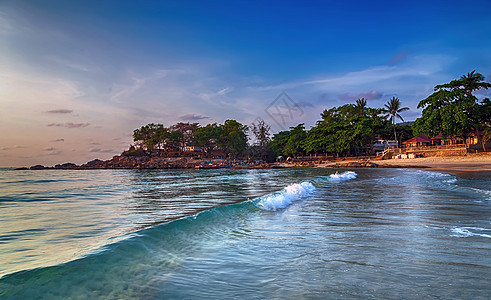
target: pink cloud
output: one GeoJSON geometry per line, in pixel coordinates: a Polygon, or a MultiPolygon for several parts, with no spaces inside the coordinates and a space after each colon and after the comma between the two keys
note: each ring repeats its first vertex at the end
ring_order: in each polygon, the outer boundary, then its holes
{"type": "Polygon", "coordinates": [[[73,110],[65,109],[54,109],[56,110],[51,110],[47,111],[47,113],[56,114],[68,114],[73,112],[73,110]]]}

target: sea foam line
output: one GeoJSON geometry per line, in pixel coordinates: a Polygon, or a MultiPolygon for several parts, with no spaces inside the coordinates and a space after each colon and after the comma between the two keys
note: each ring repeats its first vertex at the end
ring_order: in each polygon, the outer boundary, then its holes
{"type": "Polygon", "coordinates": [[[482,237],[491,238],[491,234],[473,232],[470,230],[479,231],[490,231],[489,229],[472,227],[455,227],[450,230],[455,234],[452,234],[452,236],[461,237],[479,236],[482,237]]]}

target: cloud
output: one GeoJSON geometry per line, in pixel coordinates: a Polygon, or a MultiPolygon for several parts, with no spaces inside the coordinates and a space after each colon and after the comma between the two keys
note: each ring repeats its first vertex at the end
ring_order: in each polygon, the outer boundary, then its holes
{"type": "Polygon", "coordinates": [[[50,140],[50,142],[62,142],[66,141],[62,138],[60,139],[50,140]]]}
{"type": "Polygon", "coordinates": [[[420,55],[408,57],[404,63],[399,65],[380,65],[356,71],[349,72],[337,77],[327,77],[323,78],[298,80],[275,85],[254,88],[258,91],[279,90],[289,90],[299,88],[305,89],[309,87],[316,89],[327,90],[331,91],[338,90],[340,91],[355,87],[360,87],[378,85],[391,84],[395,82],[403,86],[408,86],[408,79],[426,79],[430,76],[435,76],[456,59],[453,57],[442,55],[420,55]]]}
{"type": "Polygon", "coordinates": [[[86,127],[90,125],[90,123],[75,123],[70,122],[66,123],[53,123],[46,125],[49,127],[64,127],[72,129],[73,128],[82,128],[86,127]]]}
{"type": "Polygon", "coordinates": [[[354,101],[361,98],[365,98],[367,100],[377,100],[383,97],[383,93],[380,92],[375,90],[372,90],[372,91],[355,94],[346,93],[339,95],[339,99],[343,100],[344,101],[354,101]]]}
{"type": "Polygon", "coordinates": [[[94,153],[112,153],[117,152],[112,149],[107,149],[103,150],[99,148],[93,148],[89,150],[89,152],[94,153]]]}
{"type": "Polygon", "coordinates": [[[210,117],[201,115],[193,114],[187,114],[180,117],[180,119],[184,121],[197,121],[206,119],[210,119],[210,117]]]}
{"type": "Polygon", "coordinates": [[[59,155],[63,152],[58,149],[54,147],[47,147],[42,150],[43,152],[47,152],[45,154],[41,154],[41,156],[44,156],[59,155]]]}
{"type": "Polygon", "coordinates": [[[93,70],[94,68],[93,67],[89,68],[83,64],[77,63],[72,60],[74,60],[73,58],[67,59],[63,59],[57,56],[47,56],[46,59],[64,67],[73,69],[79,71],[88,72],[93,70]]]}
{"type": "Polygon", "coordinates": [[[409,53],[407,51],[403,51],[393,57],[390,62],[390,64],[395,64],[399,62],[404,60],[408,55],[409,53]]]}
{"type": "Polygon", "coordinates": [[[302,101],[300,102],[295,103],[300,107],[303,108],[311,107],[313,107],[315,106],[311,103],[304,101],[302,101]]]}
{"type": "Polygon", "coordinates": [[[6,147],[0,148],[0,150],[4,151],[14,149],[24,149],[28,147],[21,145],[17,145],[13,147],[6,147]]]}
{"type": "Polygon", "coordinates": [[[412,110],[408,110],[401,113],[401,116],[402,114],[404,120],[406,121],[407,118],[414,119],[420,116],[421,114],[420,112],[412,110]]]}
{"type": "Polygon", "coordinates": [[[230,92],[231,90],[232,92],[232,89],[228,87],[226,88],[224,88],[218,91],[217,94],[221,96],[223,96],[230,92]]]}
{"type": "Polygon", "coordinates": [[[65,109],[54,109],[56,110],[51,110],[47,111],[47,113],[54,114],[68,114],[73,112],[73,110],[65,109]]]}
{"type": "Polygon", "coordinates": [[[148,84],[152,82],[160,79],[167,76],[169,74],[169,70],[160,69],[151,73],[150,75],[146,76],[136,75],[132,74],[128,80],[124,84],[120,84],[114,85],[112,89],[112,93],[109,100],[118,102],[132,96],[138,91],[148,84]]]}

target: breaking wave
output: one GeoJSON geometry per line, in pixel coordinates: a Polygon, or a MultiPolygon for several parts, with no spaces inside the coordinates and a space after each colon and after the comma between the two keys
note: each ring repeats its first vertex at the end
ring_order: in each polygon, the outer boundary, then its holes
{"type": "Polygon", "coordinates": [[[274,211],[285,208],[290,205],[295,201],[300,200],[312,194],[316,189],[313,183],[319,180],[327,180],[337,182],[346,180],[355,179],[357,175],[357,173],[351,171],[347,171],[342,173],[336,173],[326,177],[322,177],[309,181],[304,181],[306,182],[292,184],[286,187],[282,190],[274,193],[257,198],[255,201],[256,206],[265,210],[274,211]]]}
{"type": "Polygon", "coordinates": [[[345,171],[347,172],[340,173],[336,172],[335,174],[331,174],[329,177],[330,180],[336,181],[340,181],[354,179],[357,177],[357,173],[356,173],[352,171],[345,171]]]}
{"type": "Polygon", "coordinates": [[[314,185],[310,182],[306,181],[306,182],[292,184],[288,186],[281,191],[258,198],[256,205],[261,208],[266,210],[275,211],[284,208],[288,206],[293,202],[301,199],[313,193],[316,189],[314,185]]]}

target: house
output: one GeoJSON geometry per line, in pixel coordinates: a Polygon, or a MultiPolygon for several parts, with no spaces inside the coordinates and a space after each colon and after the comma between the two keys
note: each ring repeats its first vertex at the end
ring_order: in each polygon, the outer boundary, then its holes
{"type": "Polygon", "coordinates": [[[188,142],[184,148],[184,151],[187,152],[200,152],[202,151],[201,147],[197,146],[193,143],[192,142],[188,142]]]}
{"type": "Polygon", "coordinates": [[[397,141],[393,140],[388,140],[378,139],[376,143],[372,145],[372,147],[374,151],[382,151],[390,147],[394,148],[397,147],[397,141]]]}
{"type": "Polygon", "coordinates": [[[462,139],[462,137],[454,136],[450,136],[446,138],[442,138],[442,135],[440,134],[432,138],[439,145],[470,145],[477,144],[481,142],[483,132],[481,131],[476,130],[476,131],[470,133],[466,140],[462,139]]]}
{"type": "Polygon", "coordinates": [[[414,137],[412,138],[403,142],[406,148],[412,147],[416,147],[429,146],[433,144],[433,141],[427,137],[423,134],[418,135],[420,136],[414,137]]]}

